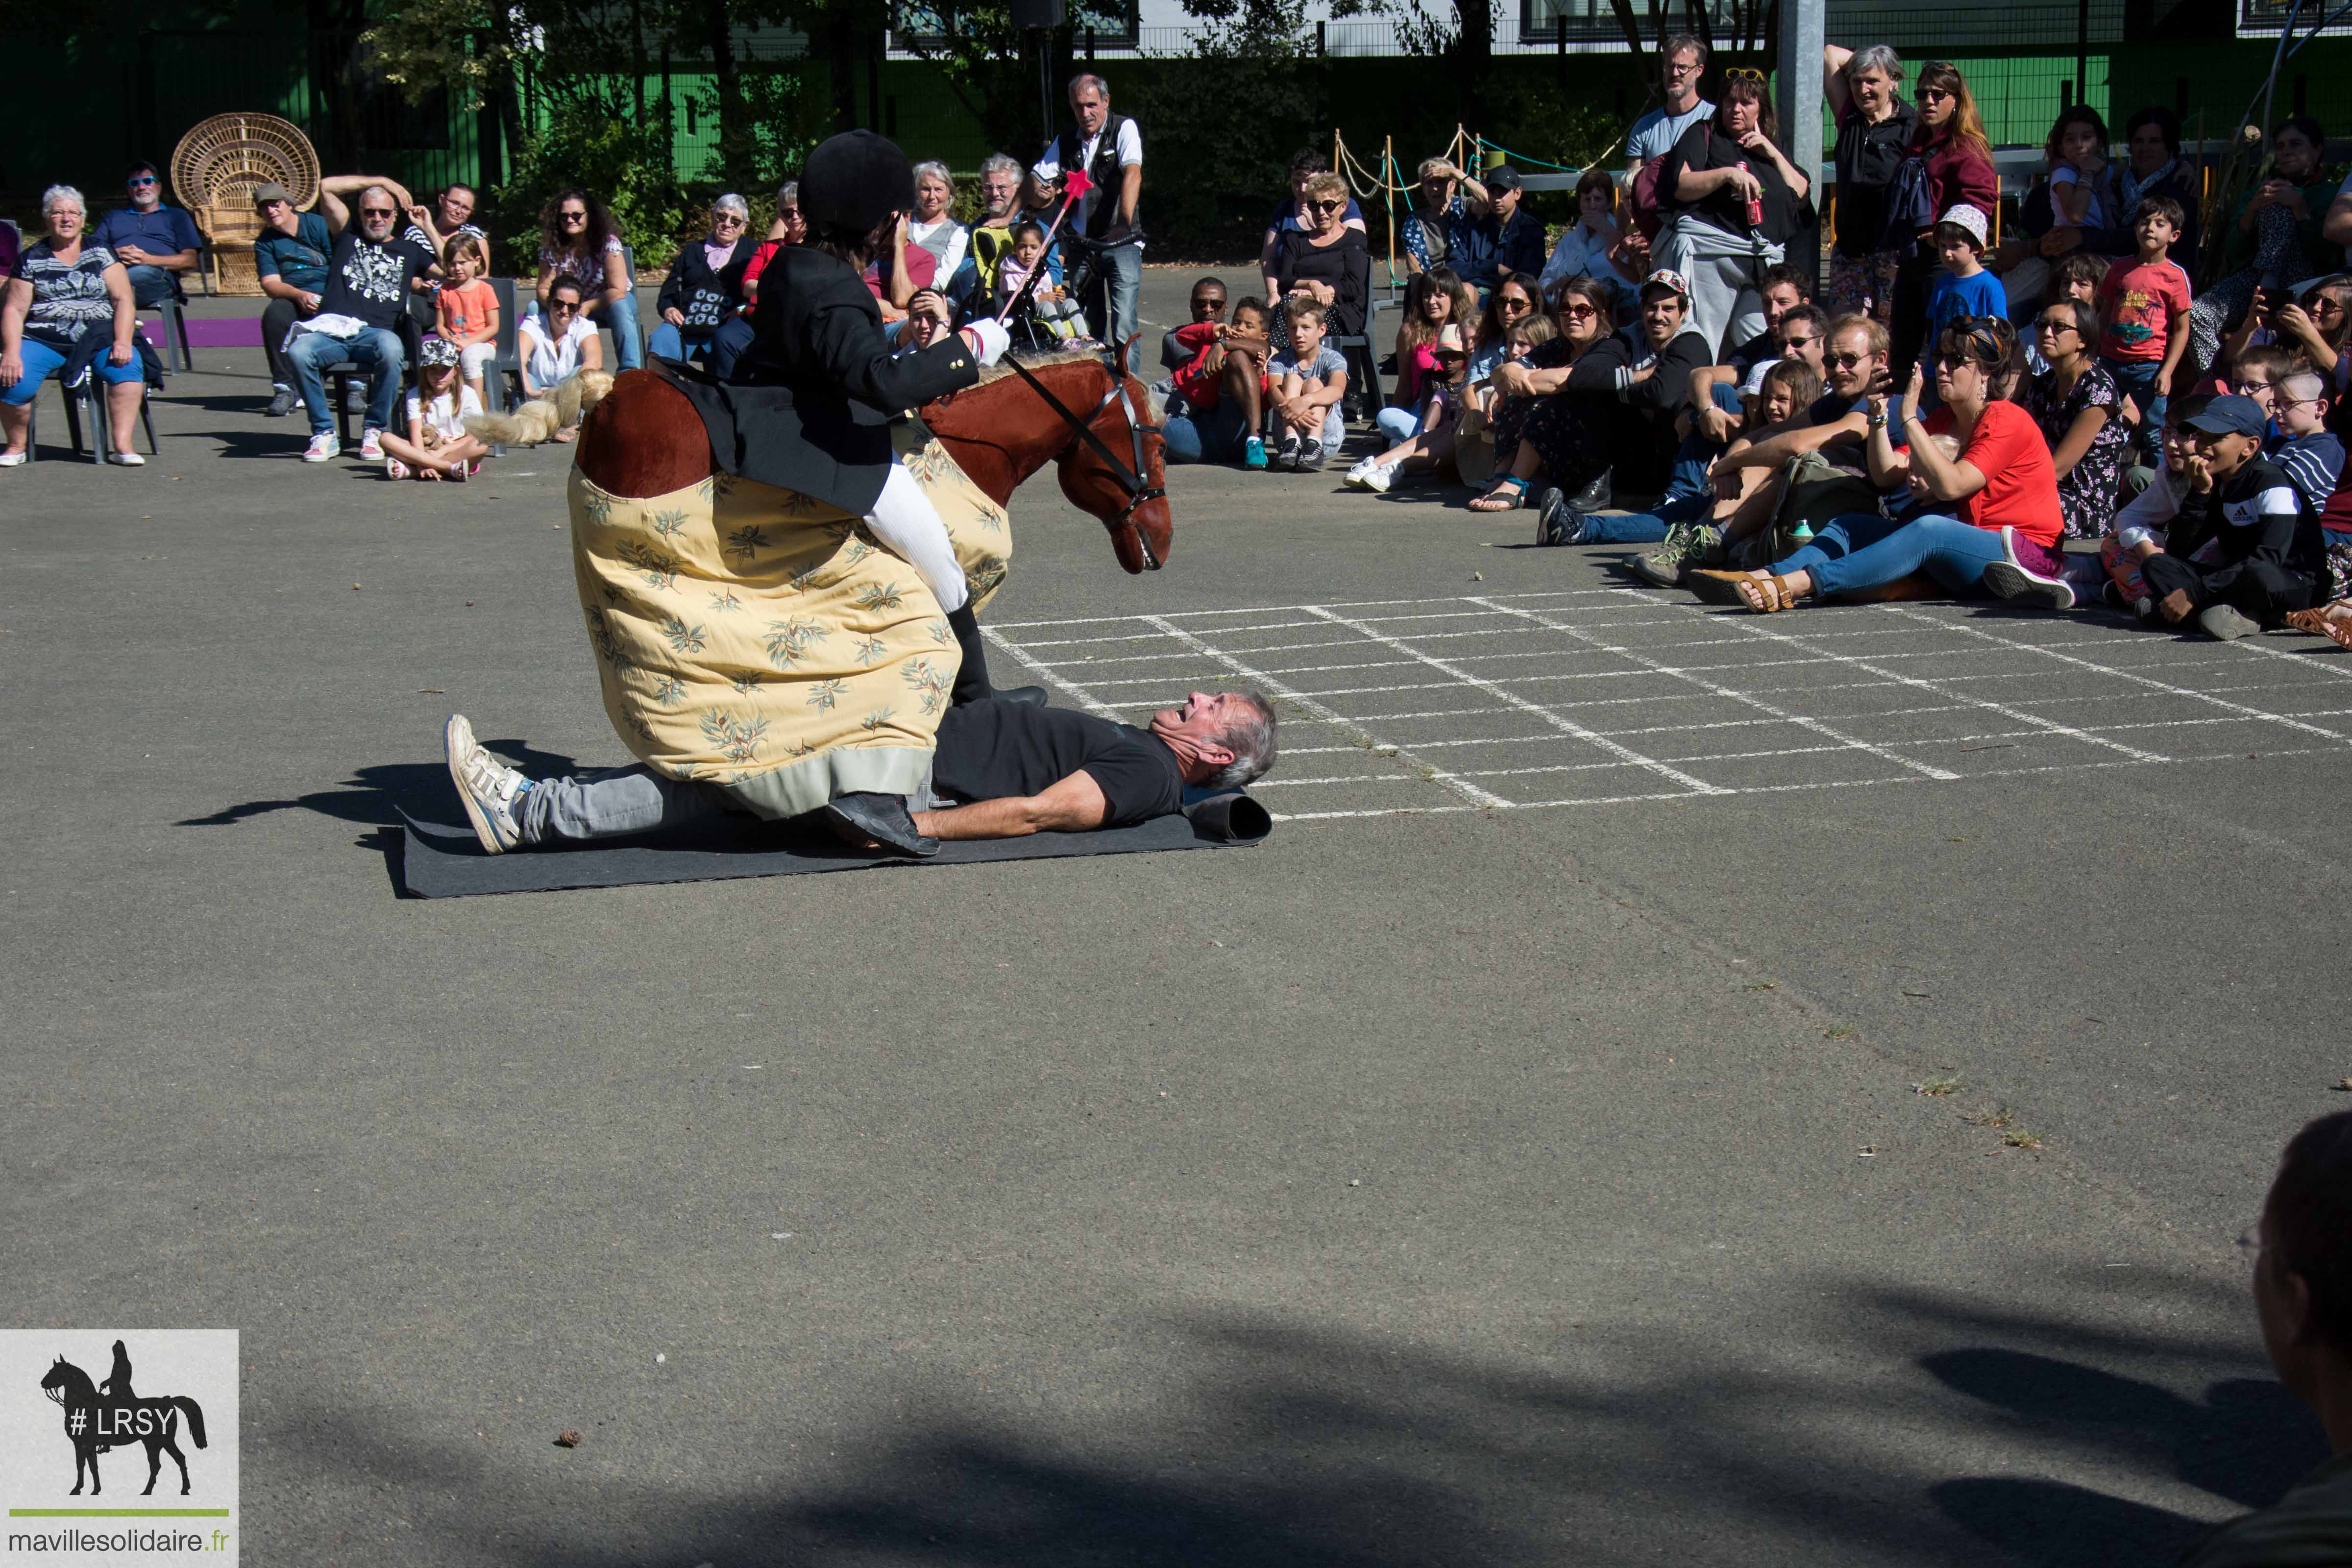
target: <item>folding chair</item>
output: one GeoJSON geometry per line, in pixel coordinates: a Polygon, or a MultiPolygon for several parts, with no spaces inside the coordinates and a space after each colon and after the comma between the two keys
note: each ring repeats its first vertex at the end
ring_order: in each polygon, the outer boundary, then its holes
{"type": "Polygon", "coordinates": [[[164,341],[161,356],[165,376],[193,368],[193,355],[186,321],[184,300],[176,294],[152,306],[140,309],[153,309],[160,314],[164,341]]]}
{"type": "MultiPolygon", "coordinates": [[[[77,387],[58,386],[71,445],[76,457],[84,455],[83,426],[85,416],[89,419],[93,437],[88,456],[92,463],[104,465],[107,453],[112,449],[111,410],[103,382],[91,371],[85,371],[77,387]]],[[[140,405],[141,419],[148,440],[150,456],[161,454],[152,420],[152,397],[142,395],[140,405]]],[[[27,452],[34,450],[33,433],[28,426],[27,452]]]]}
{"type": "MultiPolygon", "coordinates": [[[[512,413],[524,400],[519,346],[519,319],[515,281],[506,277],[488,279],[498,302],[499,321],[495,342],[496,354],[485,378],[484,395],[488,411],[512,413]]],[[[492,444],[492,456],[505,456],[503,444],[492,444]]]]}
{"type": "Polygon", "coordinates": [[[1375,301],[1371,300],[1371,265],[1368,251],[1363,259],[1361,295],[1366,300],[1366,329],[1363,334],[1334,335],[1328,340],[1348,363],[1350,384],[1363,392],[1363,406],[1369,411],[1375,411],[1384,405],[1378,370],[1378,357],[1372,351],[1377,312],[1383,304],[1394,305],[1394,301],[1375,301]]]}

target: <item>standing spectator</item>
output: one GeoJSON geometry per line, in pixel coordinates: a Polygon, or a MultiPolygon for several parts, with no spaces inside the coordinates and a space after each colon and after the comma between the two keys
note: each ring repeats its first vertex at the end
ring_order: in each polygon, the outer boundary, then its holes
{"type": "Polygon", "coordinates": [[[1144,163],[1139,132],[1132,120],[1110,112],[1108,83],[1093,73],[1081,73],[1071,80],[1067,94],[1076,124],[1061,132],[1031,170],[1036,205],[1045,205],[1044,186],[1059,183],[1065,170],[1084,170],[1092,187],[1076,204],[1072,217],[1077,234],[1104,245],[1084,302],[1093,334],[1119,352],[1122,369],[1131,370],[1129,340],[1136,331],[1142,245],[1137,215],[1144,163]]]}
{"type": "MultiPolygon", "coordinates": [[[[1293,153],[1289,166],[1289,198],[1272,214],[1261,247],[1260,270],[1270,298],[1275,286],[1273,265],[1279,235],[1286,230],[1297,231],[1305,226],[1303,209],[1306,182],[1313,174],[1332,172],[1328,158],[1309,147],[1293,153]]],[[[1366,226],[1360,205],[1350,195],[1343,218],[1344,226],[1364,233],[1366,226]]]]}
{"type": "Polygon", "coordinates": [[[1489,214],[1464,228],[1454,267],[1461,278],[1484,295],[1506,278],[1539,279],[1545,264],[1545,226],[1522,206],[1523,183],[1519,173],[1506,163],[1490,169],[1482,184],[1488,195],[1489,214]]]}
{"type": "Polygon", "coordinates": [[[1879,247],[1901,251],[1891,314],[1892,363],[1899,367],[1917,363],[1925,338],[1927,295],[1938,261],[1933,243],[1933,228],[1939,216],[1960,205],[1989,214],[1998,209],[1999,191],[1988,141],[1964,75],[1948,62],[1935,61],[1922,68],[1916,90],[1916,127],[1907,156],[1887,188],[1879,247]]]}
{"type": "Polygon", "coordinates": [[[403,387],[405,353],[397,328],[414,279],[423,275],[436,258],[395,234],[401,215],[413,205],[397,186],[365,176],[335,176],[322,181],[320,202],[335,237],[320,308],[297,324],[286,355],[306,406],[312,436],[302,459],[315,463],[331,461],[341,450],[324,387],[323,367],[348,360],[371,377],[361,457],[371,463],[382,460],[381,433],[389,425],[403,387]],[[356,195],[356,213],[340,199],[346,192],[356,195]]]}
{"type": "Polygon", "coordinates": [[[2024,382],[2019,399],[2034,418],[2051,451],[2064,533],[2069,539],[2095,540],[2110,531],[2129,437],[2115,376],[2098,359],[2099,319],[2094,309],[2071,300],[2056,300],[2042,308],[2034,325],[2041,357],[2050,368],[2024,382]]]}
{"type": "Polygon", "coordinates": [[[1905,71],[1898,54],[1886,45],[1873,45],[1855,52],[1832,45],[1824,47],[1824,91],[1835,118],[1836,229],[1831,257],[1831,313],[1864,313],[1884,323],[1890,319],[1899,249],[1882,245],[1886,190],[1917,132],[1917,113],[1898,93],[1905,71]]]}
{"type": "Polygon", "coordinates": [[[1540,273],[1537,288],[1546,296],[1570,278],[1591,277],[1630,293],[1634,284],[1619,264],[1626,237],[1616,217],[1618,193],[1615,180],[1607,170],[1595,166],[1582,173],[1575,188],[1580,217],[1562,235],[1540,273]]]}
{"type": "Polygon", "coordinates": [[[649,336],[648,350],[655,356],[675,362],[709,347],[721,326],[733,318],[746,300],[741,280],[753,249],[747,241],[748,205],[739,194],[721,195],[710,207],[709,233],[700,243],[685,246],[674,259],[656,303],[659,321],[649,336]]]}
{"type": "Polygon", "coordinates": [[[539,270],[534,299],[526,306],[526,315],[543,310],[552,282],[558,275],[572,277],[581,285],[589,320],[613,331],[618,366],[622,372],[641,366],[643,360],[637,310],[623,240],[603,204],[582,188],[565,189],[542,210],[539,270]]]}
{"type": "Polygon", "coordinates": [[[1663,208],[1674,215],[1653,246],[1658,266],[1687,279],[1693,291],[1690,326],[1707,342],[1710,362],[1723,342],[1741,342],[1765,331],[1762,297],[1764,269],[1784,260],[1786,241],[1801,227],[1800,208],[1810,184],[1772,141],[1777,121],[1759,72],[1731,72],[1714,118],[1693,124],[1667,155],[1657,176],[1663,208]]]}
{"type": "Polygon", "coordinates": [[[1485,216],[1491,203],[1483,184],[1466,175],[1447,158],[1442,155],[1423,160],[1416,172],[1415,204],[1403,227],[1408,273],[1416,275],[1439,265],[1452,263],[1451,247],[1454,237],[1465,224],[1485,216]]]}
{"type": "Polygon", "coordinates": [[[178,276],[196,268],[202,239],[189,213],[162,204],[159,174],[153,164],[143,160],[133,163],[125,175],[131,205],[102,214],[89,235],[90,242],[106,247],[125,266],[137,304],[145,308],[184,298],[178,276]]]}
{"type": "MultiPolygon", "coordinates": [[[[594,327],[585,318],[581,287],[575,279],[561,277],[551,285],[545,312],[524,318],[518,327],[518,348],[525,401],[547,397],[555,385],[582,371],[603,370],[602,342],[594,327]]],[[[569,442],[573,433],[566,427],[553,432],[552,440],[569,442]]]]}
{"type": "Polygon", "coordinates": [[[260,316],[263,342],[274,389],[265,416],[277,418],[291,412],[297,402],[295,375],[285,353],[296,321],[313,316],[320,307],[333,237],[324,216],[297,210],[284,186],[269,181],[257,186],[253,194],[263,227],[254,246],[257,279],[269,302],[260,316]]]}
{"type": "Polygon", "coordinates": [[[142,358],[135,344],[135,302],[126,270],[110,249],[85,237],[86,205],[78,189],[60,185],[47,188],[41,200],[47,237],[24,248],[0,301],[0,430],[6,437],[0,467],[15,467],[27,461],[32,401],[47,377],[58,374],[62,387],[88,373],[105,384],[114,446],[107,461],[122,466],[142,466],[146,460],[132,448],[144,383],[142,358]]]}
{"type": "MultiPolygon", "coordinates": [[[[1347,228],[1341,219],[1349,197],[1345,183],[1336,174],[1326,173],[1310,176],[1302,207],[1308,227],[1279,236],[1274,275],[1277,294],[1268,304],[1278,313],[1285,300],[1304,291],[1326,308],[1328,333],[1339,336],[1360,336],[1364,332],[1370,261],[1363,233],[1347,228]]],[[[1274,324],[1277,344],[1286,341],[1278,320],[1274,324]]]]}
{"type": "Polygon", "coordinates": [[[1625,179],[1630,184],[1645,163],[1663,158],[1675,149],[1692,127],[1716,114],[1717,106],[1700,98],[1699,91],[1708,56],[1707,45],[1693,34],[1676,32],[1663,38],[1658,50],[1661,105],[1638,117],[1627,132],[1625,179]]]}
{"type": "Polygon", "coordinates": [[[2140,245],[2136,260],[2111,267],[2097,290],[2102,317],[2102,356],[2124,395],[2135,404],[2152,451],[2154,436],[2161,427],[2165,395],[2188,346],[2187,319],[2192,304],[2189,275],[2168,254],[2180,229],[2180,208],[2168,197],[2144,198],[2133,219],[2140,245]]]}
{"type": "Polygon", "coordinates": [[[2005,315],[2006,298],[2000,280],[1982,268],[1982,257],[1990,236],[1986,214],[1972,206],[1960,205],[1945,212],[1936,226],[1934,238],[1940,268],[1930,285],[1926,318],[1929,341],[1941,342],[1945,328],[1969,318],[2005,315]]]}

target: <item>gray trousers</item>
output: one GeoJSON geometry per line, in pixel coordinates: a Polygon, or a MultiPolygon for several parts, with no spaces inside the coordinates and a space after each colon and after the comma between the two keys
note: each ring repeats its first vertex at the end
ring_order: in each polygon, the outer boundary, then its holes
{"type": "Polygon", "coordinates": [[[551,841],[585,841],[678,827],[737,810],[724,788],[698,781],[675,781],[639,765],[534,782],[523,797],[520,817],[521,841],[528,846],[551,841]]]}

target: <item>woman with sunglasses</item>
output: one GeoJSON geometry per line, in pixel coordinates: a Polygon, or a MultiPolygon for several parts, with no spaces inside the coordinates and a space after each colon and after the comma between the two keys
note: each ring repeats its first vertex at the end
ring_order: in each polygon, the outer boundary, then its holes
{"type": "Polygon", "coordinates": [[[1796,233],[1809,182],[1773,142],[1776,116],[1759,72],[1728,70],[1715,116],[1687,130],[1661,166],[1657,185],[1670,216],[1652,248],[1658,267],[1682,275],[1691,286],[1690,326],[1706,342],[1711,355],[1725,342],[1741,343],[1764,332],[1762,272],[1784,260],[1786,241],[1796,233]]]}
{"type": "Polygon", "coordinates": [[[542,310],[551,283],[558,275],[570,276],[582,286],[589,320],[613,331],[619,370],[637,369],[644,361],[637,310],[622,237],[604,205],[583,188],[565,189],[542,210],[539,270],[534,299],[526,305],[526,314],[542,310]]]}
{"type": "Polygon", "coordinates": [[[2015,331],[2000,317],[1967,318],[1946,329],[1937,346],[1936,376],[1944,405],[1925,419],[1918,413],[1925,376],[1916,365],[1897,409],[1881,394],[1869,397],[1867,458],[1872,481],[1885,489],[1907,485],[1918,507],[1904,521],[1873,512],[1841,515],[1819,530],[1811,542],[1759,572],[1693,572],[1687,580],[1703,597],[1740,603],[1761,614],[1786,610],[1805,600],[1862,594],[1924,571],[1955,596],[1982,591],[1987,565],[2010,560],[2045,578],[2057,576],[2063,563],[2063,521],[2051,453],[2032,416],[2018,405],[1998,400],[1994,389],[2015,356],[2015,331]],[[1937,437],[1955,442],[1955,455],[1948,455],[1937,437]]]}
{"type": "Polygon", "coordinates": [[[2051,452],[2065,537],[2087,540],[2098,539],[2110,530],[2131,434],[2121,416],[2121,391],[2096,353],[2101,321],[2095,307],[2063,298],[2042,307],[2033,326],[2039,354],[2049,369],[2024,381],[2020,400],[2039,426],[2051,452]]]}
{"type": "Polygon", "coordinates": [[[709,348],[720,327],[746,302],[742,279],[752,247],[745,237],[749,223],[748,205],[741,195],[730,193],[720,195],[711,205],[709,234],[700,243],[687,245],[673,260],[656,304],[660,319],[649,337],[648,349],[654,356],[676,362],[709,348]]]}
{"type": "Polygon", "coordinates": [[[1274,275],[1279,294],[1268,302],[1272,308],[1274,348],[1279,349],[1288,342],[1283,300],[1301,293],[1310,296],[1325,308],[1328,334],[1336,337],[1359,337],[1364,332],[1370,259],[1362,232],[1345,226],[1344,215],[1349,197],[1344,179],[1327,171],[1307,177],[1301,206],[1304,228],[1281,232],[1276,247],[1274,275]]]}
{"type": "Polygon", "coordinates": [[[0,287],[0,430],[6,437],[0,467],[16,467],[27,461],[32,401],[43,381],[56,374],[64,386],[87,368],[94,385],[103,384],[115,447],[107,461],[122,466],[141,466],[146,460],[132,448],[144,383],[132,291],[124,266],[107,247],[85,240],[86,205],[78,189],[58,184],[45,191],[41,203],[47,237],[25,248],[15,277],[0,287]]]}
{"type": "Polygon", "coordinates": [[[1506,359],[1511,328],[1538,318],[1538,299],[1528,283],[1517,276],[1502,279],[1477,317],[1475,342],[1461,366],[1461,396],[1451,416],[1433,428],[1415,429],[1402,375],[1415,347],[1427,347],[1433,339],[1429,332],[1411,335],[1417,310],[1425,323],[1427,314],[1415,296],[1444,290],[1449,316],[1457,299],[1475,302],[1475,292],[1454,280],[1450,268],[1442,266],[1415,279],[1408,293],[1397,346],[1400,372],[1399,407],[1381,411],[1381,432],[1397,442],[1386,450],[1360,459],[1344,476],[1348,484],[1379,492],[1390,490],[1398,473],[1442,468],[1453,461],[1466,421],[1475,420],[1475,430],[1486,428],[1486,416],[1479,405],[1479,389],[1506,359]],[[1391,417],[1399,413],[1409,416],[1402,422],[1391,417]]]}
{"type": "Polygon", "coordinates": [[[1999,211],[1999,189],[1988,140],[1964,75],[1948,62],[1935,61],[1922,68],[1916,89],[1917,125],[1907,156],[1887,188],[1879,247],[1901,252],[1889,321],[1895,366],[1916,362],[1927,332],[1929,287],[1941,263],[1933,235],[1937,219],[1956,206],[1968,205],[1987,215],[1999,211]]]}

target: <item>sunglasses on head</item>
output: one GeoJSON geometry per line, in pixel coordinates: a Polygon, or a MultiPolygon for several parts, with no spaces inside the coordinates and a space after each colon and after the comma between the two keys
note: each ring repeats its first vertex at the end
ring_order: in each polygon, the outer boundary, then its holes
{"type": "Polygon", "coordinates": [[[1765,74],[1760,70],[1749,68],[1729,68],[1723,72],[1726,81],[1747,81],[1761,85],[1767,80],[1765,74]]]}

